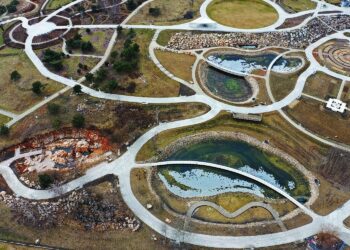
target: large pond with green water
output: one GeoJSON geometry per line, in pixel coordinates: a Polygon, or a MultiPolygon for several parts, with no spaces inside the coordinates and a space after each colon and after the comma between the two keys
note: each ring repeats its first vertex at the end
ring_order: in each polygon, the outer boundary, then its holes
{"type": "MultiPolygon", "coordinates": [[[[244,73],[251,73],[251,71],[259,69],[266,70],[274,59],[277,57],[277,54],[271,52],[258,55],[243,55],[231,53],[219,53],[213,54],[208,57],[208,60],[226,69],[233,71],[244,73]]],[[[273,71],[281,73],[285,73],[292,72],[301,68],[302,64],[302,60],[298,58],[290,57],[282,57],[277,60],[272,68],[273,71]]]]}
{"type": "MultiPolygon", "coordinates": [[[[190,160],[210,162],[232,167],[251,174],[260,178],[284,190],[291,195],[297,197],[309,197],[310,193],[308,183],[305,177],[297,170],[292,166],[280,158],[265,152],[247,143],[241,141],[223,140],[214,140],[210,141],[205,141],[185,147],[171,155],[167,160],[190,160]]],[[[168,166],[159,168],[158,175],[161,180],[170,192],[181,197],[186,198],[204,196],[211,196],[228,192],[245,192],[254,194],[261,197],[267,197],[274,198],[279,196],[275,192],[268,188],[251,180],[230,172],[206,167],[190,166],[168,166]]]]}

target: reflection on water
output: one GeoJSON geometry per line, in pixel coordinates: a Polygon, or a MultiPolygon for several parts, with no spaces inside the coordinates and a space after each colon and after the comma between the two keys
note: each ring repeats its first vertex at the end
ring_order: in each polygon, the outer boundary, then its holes
{"type": "MultiPolygon", "coordinates": [[[[277,54],[271,53],[267,53],[259,55],[251,55],[229,54],[221,54],[217,53],[212,55],[208,57],[208,60],[225,68],[229,70],[244,73],[246,74],[258,69],[267,70],[272,61],[277,57],[277,54]]],[[[302,63],[301,59],[297,58],[288,58],[282,57],[276,61],[272,69],[274,71],[282,73],[286,73],[294,71],[301,67],[302,63]]]]}
{"type": "MultiPolygon", "coordinates": [[[[267,154],[259,149],[245,142],[228,140],[213,140],[211,141],[205,141],[182,148],[170,156],[167,160],[189,160],[209,162],[215,163],[235,168],[259,178],[281,189],[294,196],[309,196],[309,188],[307,182],[302,174],[278,157],[267,154]]],[[[271,190],[251,180],[227,171],[203,167],[185,166],[169,166],[160,169],[158,175],[169,190],[175,194],[182,197],[205,196],[228,192],[245,192],[252,193],[259,196],[267,196],[271,197],[271,190]]]]}

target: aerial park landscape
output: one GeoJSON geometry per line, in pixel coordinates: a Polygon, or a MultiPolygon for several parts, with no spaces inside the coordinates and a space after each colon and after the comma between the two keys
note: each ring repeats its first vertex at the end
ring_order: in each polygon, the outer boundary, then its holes
{"type": "Polygon", "coordinates": [[[350,2],[346,0],[177,0],[0,0],[0,249],[189,249],[350,249],[350,109],[350,2]]]}

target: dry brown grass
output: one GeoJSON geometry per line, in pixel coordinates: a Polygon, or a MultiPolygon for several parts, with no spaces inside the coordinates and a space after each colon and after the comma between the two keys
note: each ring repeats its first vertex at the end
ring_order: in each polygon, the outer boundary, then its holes
{"type": "Polygon", "coordinates": [[[169,52],[157,50],[155,52],[157,58],[164,67],[170,72],[176,76],[180,78],[189,82],[192,81],[192,67],[196,59],[195,56],[190,55],[186,54],[180,54],[169,52]]]}
{"type": "Polygon", "coordinates": [[[331,111],[324,109],[324,104],[307,98],[301,98],[299,103],[292,109],[288,108],[287,112],[290,116],[304,127],[313,132],[323,137],[329,138],[336,141],[348,144],[350,144],[350,138],[348,130],[350,125],[350,121],[349,117],[345,118],[342,117],[341,114],[331,111]]]}
{"type": "Polygon", "coordinates": [[[182,23],[189,22],[198,17],[199,17],[199,9],[204,0],[195,0],[191,1],[187,0],[155,0],[142,8],[129,22],[131,24],[144,24],[167,25],[178,24],[182,23]],[[149,8],[159,8],[161,13],[157,18],[149,14],[149,8]],[[194,11],[194,19],[185,19],[184,16],[187,11],[194,11]]]}
{"type": "Polygon", "coordinates": [[[250,29],[265,27],[271,25],[276,22],[278,18],[278,14],[276,10],[270,5],[260,0],[215,0],[208,6],[207,10],[209,17],[221,24],[228,26],[237,28],[250,29]]]}
{"type": "Polygon", "coordinates": [[[45,96],[48,96],[62,89],[63,85],[48,79],[40,74],[22,50],[6,49],[0,50],[0,75],[1,79],[0,84],[0,90],[1,94],[0,103],[0,108],[17,113],[21,113],[37,103],[43,100],[45,96]],[[45,86],[43,93],[39,96],[33,93],[31,89],[34,81],[41,81],[45,86]],[[11,81],[10,76],[11,72],[17,70],[23,76],[17,81],[11,81]]]}
{"type": "Polygon", "coordinates": [[[343,191],[335,187],[331,184],[323,177],[321,175],[317,175],[317,177],[320,181],[319,192],[319,196],[315,203],[310,207],[317,213],[321,215],[326,215],[330,213],[342,205],[350,199],[350,193],[348,192],[343,191]]]}
{"type": "MultiPolygon", "coordinates": [[[[310,63],[306,63],[302,69],[300,69],[296,72],[290,73],[288,74],[278,73],[271,71],[270,78],[270,85],[271,91],[276,101],[279,101],[286,97],[290,92],[294,90],[297,80],[302,73],[306,70],[310,63]]],[[[304,53],[292,53],[288,56],[297,55],[305,58],[304,53]]]]}
{"type": "Polygon", "coordinates": [[[322,72],[317,72],[317,73],[313,75],[308,78],[306,84],[305,83],[304,93],[326,100],[326,96],[330,96],[337,97],[338,92],[340,88],[341,80],[338,79],[326,74],[322,72]]]}

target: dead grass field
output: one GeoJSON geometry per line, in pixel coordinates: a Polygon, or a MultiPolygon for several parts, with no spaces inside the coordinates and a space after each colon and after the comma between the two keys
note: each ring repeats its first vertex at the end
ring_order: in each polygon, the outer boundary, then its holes
{"type": "Polygon", "coordinates": [[[164,67],[170,72],[176,76],[180,78],[189,82],[192,81],[192,67],[196,59],[195,56],[184,54],[180,54],[164,51],[159,50],[155,50],[155,54],[157,58],[164,67]]]}
{"type": "Polygon", "coordinates": [[[22,50],[8,49],[7,48],[0,51],[0,78],[1,76],[0,87],[1,96],[0,101],[0,108],[17,113],[21,113],[40,101],[44,99],[45,96],[48,96],[62,89],[63,85],[43,77],[36,69],[29,59],[22,50]],[[43,93],[39,96],[33,93],[31,89],[34,81],[41,81],[45,86],[43,93]],[[18,81],[13,81],[10,79],[11,71],[16,70],[20,73],[21,77],[18,81]]]}
{"type": "MultiPolygon", "coordinates": [[[[125,140],[132,141],[134,137],[138,137],[145,132],[148,128],[144,129],[134,126],[126,121],[124,121],[126,125],[121,124],[118,120],[125,116],[117,111],[117,107],[122,104],[118,102],[102,100],[85,95],[76,96],[69,91],[51,102],[60,105],[60,112],[56,115],[50,115],[47,110],[47,105],[44,106],[26,117],[11,127],[9,136],[0,138],[0,149],[2,149],[19,143],[26,139],[36,135],[50,132],[56,129],[53,124],[56,120],[60,121],[60,128],[68,127],[72,126],[71,121],[74,115],[78,113],[77,110],[78,106],[83,107],[82,112],[85,117],[85,127],[90,128],[96,128],[106,132],[107,137],[112,137],[113,131],[120,131],[125,136],[125,140]],[[131,128],[125,133],[126,126],[131,128]]],[[[208,111],[208,107],[202,104],[194,103],[163,105],[152,105],[128,104],[122,103],[130,109],[135,108],[141,108],[148,116],[152,120],[156,120],[156,113],[158,113],[158,118],[160,122],[178,120],[196,116],[206,113],[208,111]]],[[[127,112],[125,109],[123,113],[127,112]]],[[[130,119],[127,117],[124,119],[130,119]]]]}
{"type": "Polygon", "coordinates": [[[309,130],[323,137],[329,138],[335,141],[342,142],[340,143],[350,144],[350,137],[348,131],[350,125],[350,121],[349,117],[344,118],[338,113],[324,109],[324,105],[319,102],[306,98],[302,98],[298,104],[292,109],[288,108],[287,112],[290,116],[304,127],[309,130]]]}
{"type": "Polygon", "coordinates": [[[167,25],[179,24],[182,23],[189,22],[199,17],[199,11],[200,7],[204,0],[195,0],[191,1],[185,0],[155,0],[142,8],[129,22],[129,24],[144,24],[167,25]],[[149,14],[149,8],[160,8],[160,15],[156,17],[149,14]],[[193,11],[193,19],[189,19],[183,18],[187,11],[193,11]]]}
{"type": "Polygon", "coordinates": [[[316,201],[311,207],[315,212],[321,215],[326,215],[332,212],[342,205],[350,199],[350,194],[349,192],[345,192],[335,187],[331,184],[323,177],[321,175],[317,175],[317,177],[320,181],[319,192],[319,197],[316,201]]]}
{"type": "Polygon", "coordinates": [[[237,28],[250,29],[265,27],[269,26],[276,22],[278,18],[278,14],[276,10],[270,5],[260,0],[215,0],[207,7],[207,12],[210,18],[214,20],[223,25],[237,28]]]}
{"type": "Polygon", "coordinates": [[[317,72],[317,73],[309,77],[306,82],[305,87],[303,92],[312,96],[318,97],[325,100],[327,96],[337,97],[338,92],[340,88],[341,82],[341,80],[333,77],[322,72],[317,72]]]}
{"type": "Polygon", "coordinates": [[[342,93],[340,99],[345,102],[349,102],[350,100],[350,82],[346,82],[344,86],[343,92],[342,93]]]}

